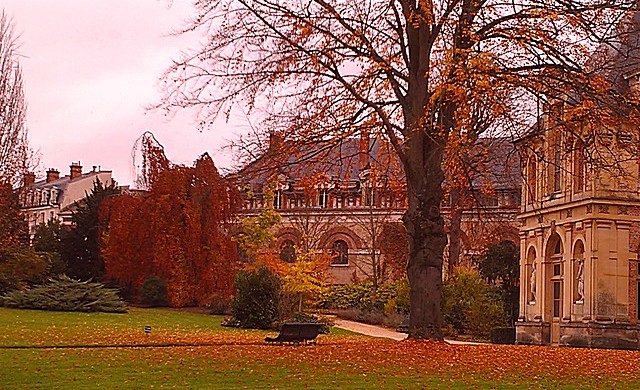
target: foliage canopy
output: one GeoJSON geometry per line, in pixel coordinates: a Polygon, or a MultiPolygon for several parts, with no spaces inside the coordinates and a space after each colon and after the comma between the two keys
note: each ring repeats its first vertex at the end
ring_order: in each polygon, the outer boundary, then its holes
{"type": "Polygon", "coordinates": [[[259,142],[245,142],[242,146],[255,153],[267,153],[265,146],[268,133],[278,133],[286,142],[269,152],[275,164],[290,162],[290,157],[321,160],[344,139],[364,134],[386,139],[401,162],[407,182],[408,206],[404,219],[409,241],[408,275],[411,299],[410,336],[441,339],[439,324],[443,253],[447,240],[440,210],[445,157],[464,166],[480,136],[495,133],[521,135],[538,120],[538,102],[556,98],[574,105],[567,117],[578,123],[590,122],[592,131],[587,136],[589,143],[600,136],[597,129],[616,124],[621,116],[631,120],[639,118],[632,102],[612,86],[606,56],[591,55],[613,51],[628,32],[630,13],[636,10],[635,0],[500,1],[496,0],[394,0],[284,2],[277,0],[225,0],[196,2],[197,13],[185,30],[197,30],[208,37],[203,45],[174,63],[165,74],[163,99],[156,107],[170,109],[198,107],[202,126],[207,126],[221,113],[229,115],[234,105],[246,107],[260,118],[259,142]],[[316,152],[308,153],[310,144],[316,152]]]}

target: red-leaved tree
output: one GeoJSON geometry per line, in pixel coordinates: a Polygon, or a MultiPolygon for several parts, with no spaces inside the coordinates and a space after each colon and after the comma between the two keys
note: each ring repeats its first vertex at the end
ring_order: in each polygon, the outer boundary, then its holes
{"type": "MultiPolygon", "coordinates": [[[[152,153],[144,159],[153,162],[151,169],[145,169],[145,182],[149,184],[148,192],[141,194],[129,194],[110,200],[102,211],[102,218],[108,220],[108,228],[103,237],[106,276],[138,293],[145,279],[154,275],[165,280],[170,304],[176,307],[209,304],[213,298],[228,299],[233,291],[233,281],[237,267],[237,252],[228,230],[232,215],[239,205],[239,199],[234,186],[220,175],[209,155],[205,154],[198,159],[193,167],[177,166],[157,162],[166,160],[161,147],[145,147],[145,154],[152,153]]],[[[149,137],[143,142],[152,143],[154,138],[149,137]]]]}

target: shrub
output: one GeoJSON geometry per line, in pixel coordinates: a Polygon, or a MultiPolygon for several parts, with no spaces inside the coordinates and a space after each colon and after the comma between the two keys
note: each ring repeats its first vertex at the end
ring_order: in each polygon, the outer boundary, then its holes
{"type": "Polygon", "coordinates": [[[141,287],[139,301],[140,304],[151,307],[165,307],[169,305],[166,282],[160,278],[155,276],[151,276],[145,279],[141,287]]]}
{"type": "Polygon", "coordinates": [[[229,299],[223,297],[215,296],[211,298],[210,302],[207,306],[210,314],[217,315],[227,315],[231,313],[231,303],[229,299]]]}
{"type": "Polygon", "coordinates": [[[388,317],[386,317],[384,313],[375,311],[365,311],[358,309],[346,309],[344,310],[340,310],[337,312],[337,316],[343,319],[375,325],[386,325],[389,321],[388,317]]]}
{"type": "Polygon", "coordinates": [[[29,289],[15,290],[0,296],[0,302],[3,306],[15,308],[60,311],[106,312],[122,313],[127,312],[127,304],[120,299],[115,289],[105,288],[101,283],[86,281],[82,282],[63,275],[51,279],[46,283],[29,289]]]}
{"type": "Polygon", "coordinates": [[[316,323],[324,325],[320,328],[320,333],[329,334],[332,326],[334,326],[334,322],[330,319],[325,317],[319,317],[315,315],[309,313],[301,312],[297,312],[292,317],[285,321],[286,322],[312,323],[316,323]]]}
{"type": "Polygon", "coordinates": [[[375,303],[373,297],[374,297],[373,284],[367,281],[342,285],[336,285],[332,286],[320,297],[319,306],[324,308],[344,310],[347,309],[358,309],[364,311],[376,311],[383,312],[390,301],[394,301],[393,305],[399,313],[403,313],[408,312],[408,283],[404,280],[400,280],[396,282],[380,285],[376,292],[375,303]]]}
{"type": "Polygon", "coordinates": [[[505,313],[499,295],[484,282],[476,271],[462,268],[458,268],[454,273],[443,285],[442,316],[445,324],[450,325],[459,333],[463,333],[481,337],[488,337],[491,329],[505,324],[505,313]]]}
{"type": "Polygon", "coordinates": [[[247,328],[268,329],[272,324],[279,319],[279,309],[281,289],[281,281],[279,277],[263,266],[256,270],[244,270],[239,272],[236,277],[235,284],[237,292],[232,304],[232,314],[237,321],[240,327],[247,328]]]}
{"type": "Polygon", "coordinates": [[[497,344],[515,344],[516,331],[515,327],[497,327],[492,329],[491,330],[490,335],[490,339],[492,343],[497,344]]]}
{"type": "Polygon", "coordinates": [[[35,252],[32,248],[12,248],[10,249],[0,249],[0,293],[18,289],[22,289],[34,283],[39,283],[46,280],[46,276],[51,264],[51,256],[35,252]]]}

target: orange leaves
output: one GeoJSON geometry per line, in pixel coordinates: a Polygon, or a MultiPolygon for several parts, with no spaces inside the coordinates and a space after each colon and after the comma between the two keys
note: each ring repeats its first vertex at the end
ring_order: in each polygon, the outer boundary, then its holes
{"type": "Polygon", "coordinates": [[[227,232],[227,224],[239,204],[239,199],[233,187],[219,175],[210,157],[203,154],[193,168],[178,166],[153,171],[150,191],[143,196],[124,196],[114,200],[110,205],[108,233],[104,237],[103,253],[107,277],[114,279],[124,286],[130,286],[137,292],[145,279],[150,276],[162,277],[167,283],[169,298],[172,306],[199,305],[209,304],[212,297],[229,297],[232,292],[237,260],[236,249],[227,232]]]}

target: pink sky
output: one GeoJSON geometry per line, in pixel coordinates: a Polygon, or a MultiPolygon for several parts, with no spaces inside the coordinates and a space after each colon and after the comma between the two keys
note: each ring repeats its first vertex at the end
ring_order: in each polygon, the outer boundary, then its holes
{"type": "Polygon", "coordinates": [[[113,176],[121,184],[131,184],[135,178],[131,152],[135,140],[146,130],[151,130],[165,147],[168,156],[173,162],[189,164],[205,151],[210,153],[219,167],[228,166],[231,159],[217,149],[242,126],[227,124],[221,121],[213,129],[199,133],[191,113],[185,112],[169,119],[160,112],[146,112],[144,107],[158,100],[157,82],[164,69],[184,50],[197,46],[202,37],[192,34],[188,36],[167,36],[171,31],[180,27],[193,12],[191,1],[184,0],[3,0],[0,5],[13,20],[16,32],[20,34],[20,50],[28,109],[27,113],[30,143],[41,155],[41,174],[48,168],[56,168],[67,175],[71,161],[80,161],[87,172],[94,164],[113,171],[113,176]]]}

